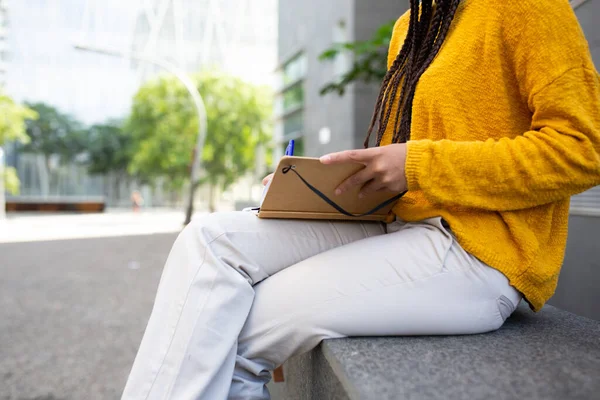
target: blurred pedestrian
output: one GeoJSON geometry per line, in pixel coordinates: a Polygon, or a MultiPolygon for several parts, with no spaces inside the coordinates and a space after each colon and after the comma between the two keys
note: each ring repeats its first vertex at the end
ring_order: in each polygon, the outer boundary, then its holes
{"type": "Polygon", "coordinates": [[[139,212],[141,207],[144,205],[144,201],[143,197],[139,191],[138,190],[134,190],[131,195],[132,206],[134,212],[139,212]]]}

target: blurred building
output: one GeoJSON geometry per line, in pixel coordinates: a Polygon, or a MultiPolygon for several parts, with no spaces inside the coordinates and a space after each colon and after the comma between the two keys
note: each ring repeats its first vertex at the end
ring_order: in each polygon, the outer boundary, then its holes
{"type": "Polygon", "coordinates": [[[322,62],[318,60],[319,55],[335,43],[370,39],[379,26],[398,17],[408,9],[408,1],[388,0],[369,1],[365,0],[332,0],[328,1],[308,0],[279,0],[279,22],[277,96],[276,105],[276,138],[280,155],[290,139],[296,139],[297,154],[315,156],[332,151],[361,147],[372,113],[379,87],[356,82],[341,98],[337,94],[319,95],[322,86],[340,76],[350,67],[351,59],[343,56],[332,62],[322,62]]]}
{"type": "Polygon", "coordinates": [[[8,48],[7,44],[8,28],[8,13],[7,0],[0,0],[0,88],[4,87],[6,83],[7,55],[8,48]]]}
{"type": "MultiPolygon", "coordinates": [[[[154,2],[154,7],[141,6],[139,9],[130,46],[133,53],[148,55],[168,60],[189,72],[194,72],[203,67],[218,68],[255,83],[271,84],[276,62],[277,18],[277,0],[160,0],[154,2]]],[[[157,71],[156,67],[141,63],[132,63],[144,77],[157,71]]]]}
{"type": "MultiPolygon", "coordinates": [[[[170,61],[190,74],[204,68],[215,67],[256,83],[271,83],[276,63],[277,17],[277,0],[38,0],[18,1],[0,0],[0,16],[9,15],[11,28],[8,40],[3,40],[5,18],[0,19],[0,82],[4,76],[7,93],[17,101],[44,102],[72,115],[87,124],[102,123],[108,119],[125,117],[129,111],[131,100],[137,89],[144,81],[164,72],[146,64],[75,50],[75,43],[93,47],[140,53],[146,57],[170,61]],[[6,64],[2,58],[7,50],[10,56],[6,64]]],[[[118,203],[110,177],[90,177],[84,167],[58,165],[52,177],[47,176],[38,155],[19,154],[15,146],[7,146],[9,163],[17,168],[21,181],[21,194],[26,196],[107,195],[112,205],[118,203]],[[48,191],[43,189],[50,179],[53,183],[48,191]]],[[[129,203],[130,187],[120,189],[123,204],[129,203]]],[[[161,197],[145,192],[149,204],[161,203],[161,197]]]]}
{"type": "Polygon", "coordinates": [[[17,1],[1,0],[10,17],[10,34],[5,44],[11,60],[6,64],[7,92],[18,101],[44,101],[87,123],[102,122],[109,118],[126,116],[129,109],[133,95],[141,83],[161,71],[145,64],[133,63],[129,60],[75,50],[73,44],[81,44],[125,52],[136,52],[148,57],[170,61],[190,73],[206,67],[217,67],[254,82],[270,83],[276,63],[277,5],[276,0],[80,0],[43,0],[17,1]]]}

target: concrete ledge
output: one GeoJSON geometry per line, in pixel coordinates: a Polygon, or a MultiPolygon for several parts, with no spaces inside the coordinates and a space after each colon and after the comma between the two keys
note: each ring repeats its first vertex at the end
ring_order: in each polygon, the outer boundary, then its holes
{"type": "Polygon", "coordinates": [[[600,323],[548,306],[536,316],[523,303],[499,331],[483,335],[436,337],[352,338],[327,341],[311,352],[288,361],[284,366],[286,383],[274,385],[274,399],[365,399],[369,400],[400,399],[561,399],[596,399],[600,390],[600,323]]]}

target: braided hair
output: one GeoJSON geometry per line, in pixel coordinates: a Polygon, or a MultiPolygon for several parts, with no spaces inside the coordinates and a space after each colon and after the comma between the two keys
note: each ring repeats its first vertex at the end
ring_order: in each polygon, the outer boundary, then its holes
{"type": "Polygon", "coordinates": [[[433,7],[433,0],[421,0],[419,5],[419,0],[410,0],[410,19],[408,32],[402,48],[384,77],[364,146],[368,148],[368,143],[373,132],[377,126],[376,144],[379,146],[388,125],[393,109],[393,104],[400,90],[399,104],[395,112],[394,126],[392,143],[403,143],[409,140],[412,117],[412,108],[416,87],[420,78],[430,65],[438,53],[446,37],[458,6],[462,0],[436,0],[436,7],[433,7]]]}

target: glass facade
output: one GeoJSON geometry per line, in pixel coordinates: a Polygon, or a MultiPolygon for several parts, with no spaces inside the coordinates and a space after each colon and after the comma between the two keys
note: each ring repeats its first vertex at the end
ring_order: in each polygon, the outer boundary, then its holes
{"type": "Polygon", "coordinates": [[[283,85],[286,86],[296,82],[304,78],[306,74],[306,57],[303,53],[294,58],[284,65],[282,77],[283,85]]]}
{"type": "MultiPolygon", "coordinates": [[[[264,84],[272,84],[272,73],[276,65],[277,15],[277,0],[154,0],[155,7],[140,7],[136,18],[130,48],[132,52],[144,54],[155,54],[189,71],[196,71],[200,66],[217,67],[249,81],[264,84]]],[[[134,67],[144,76],[150,75],[158,70],[154,67],[143,64],[133,63],[134,67]]]]}
{"type": "Polygon", "coordinates": [[[303,122],[304,116],[304,112],[300,111],[287,116],[283,119],[283,128],[284,126],[283,134],[283,138],[288,140],[296,137],[301,134],[302,134],[304,121],[303,122]]]}
{"type": "Polygon", "coordinates": [[[283,95],[284,112],[288,112],[292,110],[298,109],[304,105],[304,89],[301,83],[293,86],[286,90],[283,95]]]}

